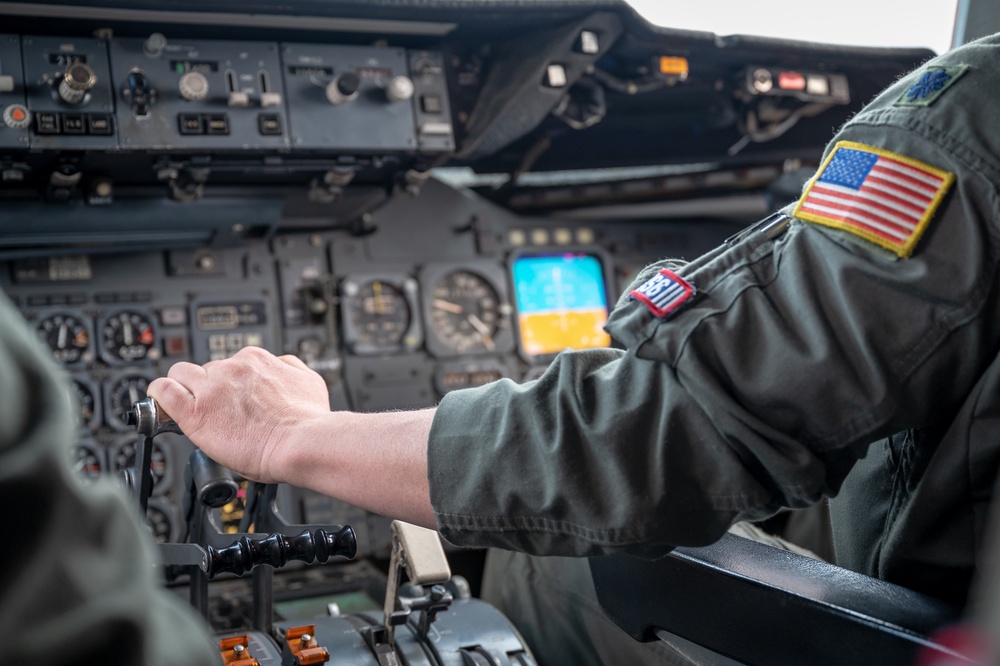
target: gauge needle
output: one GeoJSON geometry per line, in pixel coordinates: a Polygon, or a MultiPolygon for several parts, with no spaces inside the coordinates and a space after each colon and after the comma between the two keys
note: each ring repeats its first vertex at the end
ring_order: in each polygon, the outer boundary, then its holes
{"type": "Polygon", "coordinates": [[[123,329],[123,340],[124,344],[129,346],[133,344],[133,333],[132,326],[129,320],[125,318],[123,329]]]}
{"type": "Polygon", "coordinates": [[[137,387],[133,384],[129,384],[128,391],[129,389],[130,406],[135,403],[139,401],[139,397],[137,387]]]}
{"type": "Polygon", "coordinates": [[[433,302],[434,307],[443,310],[457,314],[462,314],[464,310],[461,305],[448,301],[440,299],[434,299],[433,302]]]}
{"type": "Polygon", "coordinates": [[[60,325],[57,341],[57,349],[65,349],[67,341],[68,329],[67,325],[64,323],[60,325]]]}
{"type": "Polygon", "coordinates": [[[476,314],[469,314],[467,318],[471,325],[481,334],[485,346],[491,351],[495,350],[495,345],[488,327],[476,314]]]}

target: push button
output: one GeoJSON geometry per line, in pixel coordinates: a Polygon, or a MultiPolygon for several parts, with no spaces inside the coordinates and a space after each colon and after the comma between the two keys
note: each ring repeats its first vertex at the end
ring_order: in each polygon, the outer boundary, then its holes
{"type": "Polygon", "coordinates": [[[280,116],[276,114],[259,114],[258,119],[259,134],[266,136],[278,136],[282,135],[282,126],[280,116]]]}
{"type": "Polygon", "coordinates": [[[86,124],[83,116],[79,114],[64,114],[62,118],[63,134],[81,135],[86,133],[86,124]]]}
{"type": "Polygon", "coordinates": [[[197,135],[204,134],[204,130],[201,117],[196,114],[179,114],[178,119],[180,135],[197,135]]]}
{"type": "Polygon", "coordinates": [[[113,128],[111,116],[103,114],[92,114],[87,116],[88,133],[92,135],[113,135],[113,128]]]}
{"type": "Polygon", "coordinates": [[[51,112],[40,112],[35,114],[35,128],[37,133],[41,135],[54,135],[60,133],[60,119],[58,114],[51,112]]]}
{"type": "Polygon", "coordinates": [[[433,114],[437,114],[442,112],[442,105],[441,98],[436,95],[421,95],[420,100],[421,108],[424,113],[433,114]]]}
{"type": "Polygon", "coordinates": [[[215,114],[206,116],[206,134],[215,135],[227,135],[230,133],[228,121],[228,116],[225,114],[215,114]]]}

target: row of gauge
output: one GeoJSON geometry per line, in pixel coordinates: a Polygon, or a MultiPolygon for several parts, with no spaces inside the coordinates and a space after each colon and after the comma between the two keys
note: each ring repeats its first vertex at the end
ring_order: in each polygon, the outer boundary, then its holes
{"type": "MultiPolygon", "coordinates": [[[[505,352],[513,349],[510,319],[512,311],[495,282],[482,271],[453,270],[434,282],[423,307],[428,329],[426,337],[419,316],[417,280],[407,276],[349,277],[340,283],[343,343],[354,354],[375,354],[414,350],[423,343],[433,355],[443,357],[468,354],[505,352]]],[[[110,366],[140,365],[159,360],[163,353],[152,313],[139,308],[118,310],[104,316],[97,322],[96,352],[92,343],[90,318],[80,311],[67,308],[46,313],[34,324],[38,335],[51,351],[56,361],[69,368],[91,366],[98,358],[110,366]]]]}
{"type": "Polygon", "coordinates": [[[425,298],[419,302],[417,280],[405,275],[357,275],[346,278],[340,285],[343,338],[345,348],[356,354],[388,353],[416,349],[422,342],[432,355],[442,357],[468,354],[506,352],[514,348],[510,320],[513,309],[503,296],[503,276],[496,266],[483,265],[474,269],[454,268],[442,270],[433,275],[424,274],[425,298]],[[415,314],[422,310],[428,329],[425,336],[420,318],[415,314]]]}
{"type": "MultiPolygon", "coordinates": [[[[152,491],[147,510],[147,524],[155,540],[161,543],[177,539],[175,531],[179,524],[179,514],[176,504],[173,500],[171,490],[177,484],[173,477],[175,465],[173,457],[190,452],[191,446],[178,436],[166,440],[167,435],[162,435],[153,444],[150,464],[152,491]]],[[[109,436],[105,433],[95,438],[85,437],[75,443],[71,450],[71,468],[87,484],[100,478],[121,477],[123,471],[135,466],[137,440],[135,436],[109,436]]]]}

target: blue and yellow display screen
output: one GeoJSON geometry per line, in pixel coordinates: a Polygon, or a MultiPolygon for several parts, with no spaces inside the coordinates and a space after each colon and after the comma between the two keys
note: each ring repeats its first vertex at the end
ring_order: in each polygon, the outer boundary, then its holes
{"type": "Polygon", "coordinates": [[[611,337],[602,329],[608,318],[608,308],[603,269],[599,258],[590,254],[569,253],[557,255],[523,256],[514,259],[512,273],[521,344],[524,352],[532,356],[555,354],[565,349],[580,349],[609,346],[611,337]]]}

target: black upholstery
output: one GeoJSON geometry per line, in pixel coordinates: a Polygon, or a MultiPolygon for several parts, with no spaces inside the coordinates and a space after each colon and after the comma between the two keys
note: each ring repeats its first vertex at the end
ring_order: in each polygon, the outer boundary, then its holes
{"type": "Polygon", "coordinates": [[[959,618],[959,609],[904,588],[823,562],[728,534],[715,544],[704,548],[680,548],[655,562],[622,555],[589,560],[598,597],[605,612],[620,626],[637,640],[656,640],[656,630],[663,630],[740,663],[767,665],[835,665],[876,664],[880,666],[913,665],[921,647],[954,657],[959,664],[967,661],[928,638],[937,629],[959,618]]]}

